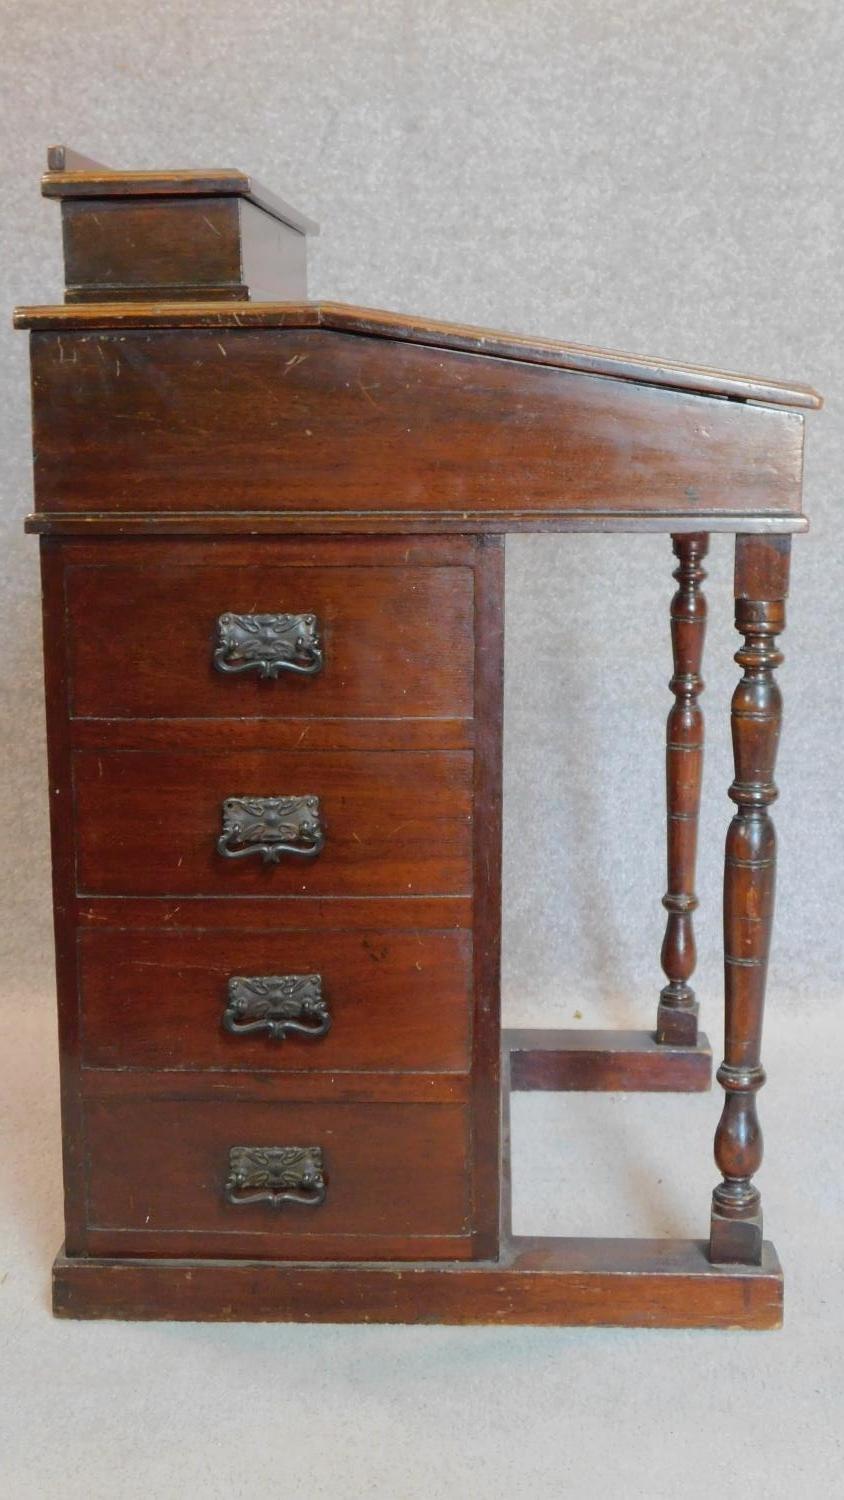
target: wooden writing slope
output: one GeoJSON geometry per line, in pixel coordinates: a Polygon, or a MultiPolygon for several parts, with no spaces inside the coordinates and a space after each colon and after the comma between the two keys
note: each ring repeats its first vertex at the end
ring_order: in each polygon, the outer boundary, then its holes
{"type": "Polygon", "coordinates": [[[27,524],[42,541],[67,1236],[54,1270],[54,1309],[67,1316],[772,1327],[781,1320],[781,1267],[762,1234],[756,1094],[764,1080],[759,1045],[774,894],[774,766],[781,715],[777,682],[792,533],[800,532],[804,416],[821,403],[812,390],[303,299],[307,220],[231,171],[117,174],[53,147],[43,191],[62,200],[69,304],[18,312],[31,340],[36,511],[27,524]],[[653,1032],[499,1031],[503,536],[523,530],[659,530],[672,538],[677,584],[670,611],[674,671],[667,737],[668,871],[662,989],[653,1032]],[[709,1241],[536,1239],[510,1233],[506,1117],[510,1089],[704,1090],[712,1061],[692,988],[694,880],[702,753],[703,564],[711,531],[735,533],[739,683],[731,705],[735,765],[724,891],[726,1038],[709,1241]]]}

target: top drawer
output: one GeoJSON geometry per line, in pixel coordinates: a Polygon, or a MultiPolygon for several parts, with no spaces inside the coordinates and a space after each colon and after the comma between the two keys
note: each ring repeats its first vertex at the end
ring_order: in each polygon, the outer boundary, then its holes
{"type": "MultiPolygon", "coordinates": [[[[138,548],[106,549],[93,561],[90,547],[67,559],[66,601],[70,648],[70,711],[74,716],[99,718],[190,717],[471,717],[473,710],[473,572],[469,566],[369,565],[304,565],[289,561],[282,543],[257,541],[249,546],[180,545],[164,553],[152,542],[145,556],[138,548]],[[320,644],[319,661],[308,647],[293,660],[319,670],[301,674],[278,662],[272,639],[264,652],[256,616],[301,615],[314,616],[320,644]],[[241,655],[250,627],[259,644],[251,658],[241,655]],[[249,616],[245,624],[230,621],[221,636],[219,617],[249,616]]],[[[383,547],[373,558],[396,555],[383,547]]]]}

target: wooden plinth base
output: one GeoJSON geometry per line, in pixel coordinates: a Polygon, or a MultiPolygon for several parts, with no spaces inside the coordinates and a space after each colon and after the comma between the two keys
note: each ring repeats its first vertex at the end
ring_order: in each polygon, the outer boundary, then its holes
{"type": "Polygon", "coordinates": [[[515,1238],[499,1262],[402,1264],[390,1263],[299,1264],[274,1262],[56,1258],[53,1275],[54,1312],[61,1317],[91,1318],[348,1323],[412,1323],[772,1329],[782,1320],[782,1273],[773,1247],[766,1242],[761,1267],[714,1267],[708,1260],[704,1241],[515,1238]]]}
{"type": "Polygon", "coordinates": [[[686,1047],[657,1042],[654,1033],[642,1031],[510,1030],[504,1033],[503,1047],[511,1053],[512,1088],[517,1091],[541,1091],[698,1092],[710,1089],[712,1074],[712,1051],[706,1035],[700,1034],[696,1047],[686,1047]]]}

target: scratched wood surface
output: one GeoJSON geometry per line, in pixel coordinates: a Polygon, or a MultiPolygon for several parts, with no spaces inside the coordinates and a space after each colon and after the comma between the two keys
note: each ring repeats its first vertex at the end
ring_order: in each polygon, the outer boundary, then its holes
{"type": "Polygon", "coordinates": [[[802,413],[530,363],[323,329],[189,329],[38,332],[32,335],[35,494],[37,509],[49,512],[290,511],[447,515],[528,510],[535,517],[566,510],[648,514],[799,515],[803,435],[802,413]]]}
{"type": "Polygon", "coordinates": [[[294,1071],[371,1070],[468,1072],[470,1060],[472,943],[469,931],[419,931],[412,901],[403,905],[408,930],[334,930],[321,924],[281,933],[254,916],[250,924],[225,926],[226,913],[213,928],[93,929],[79,935],[80,984],[85,1020],[82,1058],[85,1066],[153,1069],[294,1071]],[[232,1035],[221,1026],[230,976],[306,974],[319,973],[331,1021],[330,1031],[314,1039],[290,1034],[280,1042],[259,1031],[232,1035]]]}
{"type": "Polygon", "coordinates": [[[258,547],[199,543],[177,549],[137,551],[112,543],[76,561],[71,552],[65,589],[72,655],[71,702],[75,716],[98,718],[311,720],[325,718],[468,719],[473,715],[473,573],[471,567],[429,566],[438,554],[417,548],[418,566],[402,563],[393,549],[348,556],[348,566],[328,554],[325,567],[296,561],[297,551],[269,539],[258,547]],[[214,669],[213,655],[218,617],[224,614],[311,613],[316,616],[324,664],[317,676],[303,678],[284,672],[274,681],[261,680],[256,671],[229,676],[214,669]]]}
{"type": "Polygon", "coordinates": [[[69,308],[60,306],[22,307],[15,311],[15,326],[22,329],[165,328],[325,328],[450,349],[618,378],[655,386],[725,396],[744,401],[817,409],[823,400],[811,387],[641,356],[597,349],[587,346],[325,301],[292,302],[234,309],[212,302],[201,305],[187,303],[102,306],[95,308],[69,308]]]}

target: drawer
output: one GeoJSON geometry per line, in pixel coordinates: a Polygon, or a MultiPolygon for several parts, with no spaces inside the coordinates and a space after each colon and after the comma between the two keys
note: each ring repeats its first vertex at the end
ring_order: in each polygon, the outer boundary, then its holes
{"type": "Polygon", "coordinates": [[[438,1255],[437,1239],[467,1234],[467,1111],[461,1104],[244,1103],[238,1100],[116,1097],[89,1099],[86,1105],[89,1233],[98,1253],[118,1253],[129,1244],[137,1252],[179,1253],[188,1242],[192,1254],[303,1258],[424,1256],[426,1244],[438,1255]],[[321,1160],[325,1200],[307,1179],[315,1160],[321,1160]],[[279,1148],[306,1150],[308,1157],[279,1157],[279,1148]],[[248,1201],[270,1191],[276,1201],[248,1201]],[[253,1153],[268,1151],[262,1162],[253,1153]]]}
{"type": "MultiPolygon", "coordinates": [[[[153,717],[334,716],[471,717],[473,710],[473,573],[469,567],[286,566],[279,561],[175,566],[153,551],[144,564],[69,565],[66,577],[66,603],[70,637],[70,702],[73,715],[87,717],[153,717]],[[298,631],[265,617],[313,615],[320,644],[319,661],[307,641],[304,649],[283,664],[298,631]]],[[[256,543],[253,556],[269,548],[278,559],[284,555],[277,545],[256,543]]]]}
{"type": "Polygon", "coordinates": [[[355,895],[460,894],[472,891],[472,753],[463,751],[409,752],[156,752],[78,750],[74,756],[78,890],[90,894],[147,895],[355,895]],[[319,799],[318,819],[325,843],[315,857],[283,853],[276,864],[260,852],[269,846],[255,843],[244,856],[227,857],[217,849],[226,826],[223,805],[230,799],[311,798],[319,799]]]}
{"type": "Polygon", "coordinates": [[[469,931],[274,931],[270,930],[88,930],[79,934],[83,1062],[90,1067],[269,1070],[317,1070],[468,1071],[469,1059],[472,943],[469,931]],[[256,981],[229,985],[231,978],[256,981]]]}

